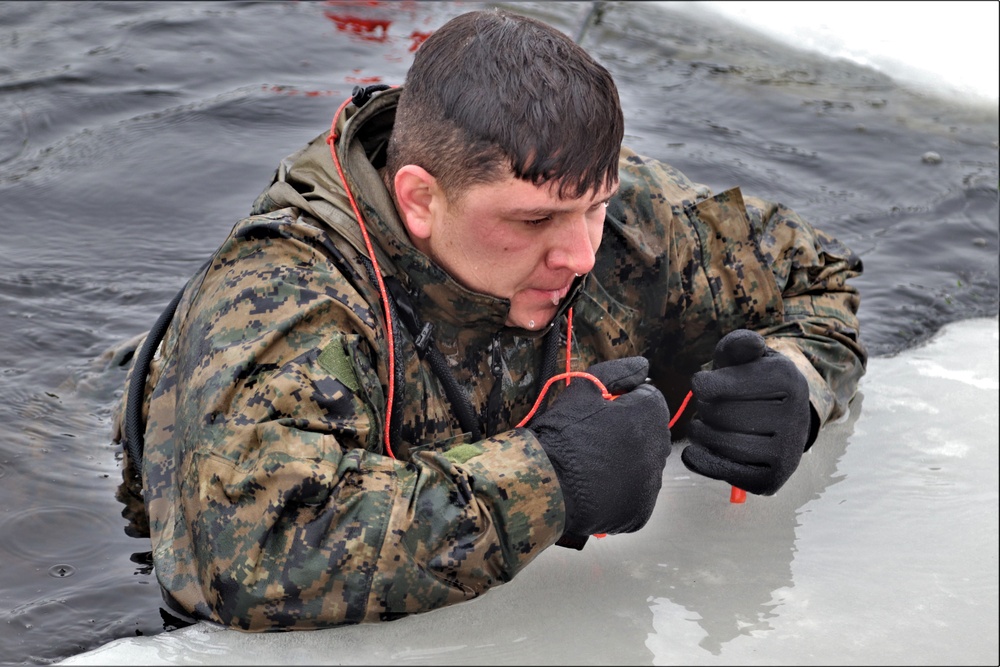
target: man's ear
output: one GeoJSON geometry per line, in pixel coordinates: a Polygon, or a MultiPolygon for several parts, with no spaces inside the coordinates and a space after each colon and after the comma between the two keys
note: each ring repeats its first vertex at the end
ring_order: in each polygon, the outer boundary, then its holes
{"type": "Polygon", "coordinates": [[[426,240],[430,235],[436,209],[440,202],[435,200],[443,197],[435,178],[424,169],[416,165],[408,164],[399,169],[394,178],[394,187],[400,215],[408,232],[414,240],[426,240]]]}

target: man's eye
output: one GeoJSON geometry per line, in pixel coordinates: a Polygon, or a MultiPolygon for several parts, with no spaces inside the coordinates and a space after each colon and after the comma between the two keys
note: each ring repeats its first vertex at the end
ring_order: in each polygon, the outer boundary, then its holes
{"type": "Polygon", "coordinates": [[[540,225],[551,220],[551,216],[544,216],[546,217],[522,221],[526,224],[530,226],[535,226],[540,225]]]}

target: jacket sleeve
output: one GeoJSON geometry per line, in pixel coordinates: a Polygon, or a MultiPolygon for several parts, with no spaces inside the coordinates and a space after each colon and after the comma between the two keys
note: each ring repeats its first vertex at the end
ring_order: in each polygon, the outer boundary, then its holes
{"type": "Polygon", "coordinates": [[[609,224],[622,230],[610,236],[625,248],[616,262],[651,286],[637,290],[645,295],[641,310],[661,313],[660,319],[644,318],[642,338],[655,362],[652,374],[674,409],[690,386],[690,375],[710,365],[713,347],[726,333],[742,327],[762,333],[770,347],[789,357],[805,375],[810,387],[811,404],[821,425],[844,414],[866,367],[867,353],[860,338],[858,317],[859,293],[848,281],[862,272],[860,257],[783,205],[744,196],[737,187],[715,195],[666,164],[623,150],[621,209],[609,213],[609,224]]]}
{"type": "Polygon", "coordinates": [[[304,237],[288,238],[288,224],[266,219],[239,231],[220,251],[201,285],[181,302],[179,319],[164,341],[162,370],[151,396],[143,474],[156,573],[166,592],[189,613],[244,630],[311,628],[390,619],[472,598],[493,586],[509,580],[562,533],[565,513],[556,476],[535,437],[525,430],[514,430],[474,444],[416,453],[408,461],[382,456],[378,436],[385,404],[375,365],[372,315],[347,282],[304,237]]]}
{"type": "Polygon", "coordinates": [[[860,327],[857,315],[860,302],[858,290],[847,281],[863,272],[862,260],[840,241],[814,227],[796,213],[783,205],[748,197],[745,206],[765,261],[770,268],[781,291],[783,315],[781,321],[759,329],[770,347],[791,358],[806,377],[810,386],[811,402],[822,424],[843,416],[866,368],[868,353],[860,337],[860,327]]]}
{"type": "Polygon", "coordinates": [[[744,327],[762,334],[770,347],[790,358],[808,380],[811,405],[817,418],[816,428],[844,414],[865,369],[867,354],[859,335],[857,290],[846,281],[862,272],[861,260],[838,241],[816,229],[789,208],[755,199],[745,200],[737,187],[686,206],[675,228],[674,255],[682,266],[698,267],[688,283],[683,320],[697,322],[685,328],[687,349],[695,350],[704,367],[709,367],[714,344],[730,331],[744,327]]]}

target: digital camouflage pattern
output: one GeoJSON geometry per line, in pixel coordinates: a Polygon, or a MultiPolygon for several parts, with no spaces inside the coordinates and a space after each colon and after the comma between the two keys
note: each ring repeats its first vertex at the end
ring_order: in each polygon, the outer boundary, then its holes
{"type": "MultiPolygon", "coordinates": [[[[193,615],[245,630],[312,628],[390,619],[469,599],[510,579],[562,535],[564,503],[553,469],[531,430],[515,427],[537,399],[545,333],[505,328],[507,302],[462,288],[410,244],[378,172],[399,89],[376,94],[360,111],[350,105],[338,120],[337,151],[375,244],[382,272],[401,281],[461,387],[467,392],[486,437],[475,443],[460,427],[438,379],[416,350],[413,337],[404,326],[396,326],[396,361],[405,382],[395,388],[401,428],[396,460],[382,452],[389,360],[382,305],[373,283],[359,229],[331,159],[326,133],[281,163],[272,184],[256,201],[251,216],[239,222],[204,270],[190,281],[150,372],[144,409],[146,423],[142,486],[158,580],[175,603],[193,615]],[[500,408],[491,431],[487,406],[496,368],[502,383],[500,408]]],[[[620,191],[608,208],[605,236],[592,273],[581,279],[554,323],[565,336],[565,310],[573,300],[572,367],[580,371],[601,360],[641,354],[651,359],[651,374],[675,412],[694,372],[709,362],[716,341],[734,328],[753,328],[797,364],[809,381],[812,404],[823,423],[843,414],[864,370],[866,354],[858,335],[858,293],[845,282],[862,270],[858,257],[783,206],[745,198],[735,189],[714,197],[665,164],[622,150],[620,191]]]]}

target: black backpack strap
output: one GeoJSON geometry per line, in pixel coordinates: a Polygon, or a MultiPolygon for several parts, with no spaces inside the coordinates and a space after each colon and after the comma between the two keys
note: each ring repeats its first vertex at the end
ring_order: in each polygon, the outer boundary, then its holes
{"type": "Polygon", "coordinates": [[[144,426],[142,415],[146,383],[152,359],[169,326],[184,291],[183,287],[173,298],[155,322],[135,358],[129,385],[124,425],[124,445],[128,452],[135,473],[141,478],[142,462],[144,446],[144,426]]]}

